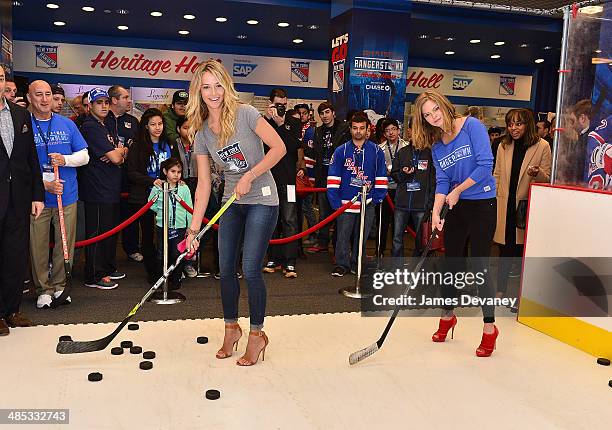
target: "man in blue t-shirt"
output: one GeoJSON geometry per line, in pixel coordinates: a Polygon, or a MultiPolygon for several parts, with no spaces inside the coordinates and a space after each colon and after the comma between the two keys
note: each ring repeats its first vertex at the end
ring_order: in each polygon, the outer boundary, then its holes
{"type": "MultiPolygon", "coordinates": [[[[66,239],[70,263],[72,264],[76,230],[78,189],[76,167],[82,166],[88,163],[89,159],[86,142],[71,119],[52,113],[53,97],[50,85],[46,81],[38,80],[30,84],[27,96],[30,104],[32,128],[45,189],[45,207],[40,217],[30,219],[30,248],[33,279],[38,295],[37,308],[49,308],[53,299],[58,297],[64,289],[66,282],[61,234],[59,223],[58,196],[61,196],[66,232],[66,239]],[[48,247],[51,222],[55,227],[55,232],[52,269],[49,277],[49,256],[48,247]],[[59,181],[54,177],[54,166],[59,166],[59,181]]],[[[71,303],[69,296],[64,303],[71,303]]]]}

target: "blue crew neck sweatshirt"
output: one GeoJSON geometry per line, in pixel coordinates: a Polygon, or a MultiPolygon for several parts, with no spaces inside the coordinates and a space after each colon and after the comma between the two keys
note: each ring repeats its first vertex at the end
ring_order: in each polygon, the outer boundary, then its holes
{"type": "Polygon", "coordinates": [[[476,183],[461,193],[460,199],[473,200],[496,198],[495,180],[492,174],[493,158],[490,142],[486,129],[482,123],[473,117],[468,117],[458,135],[446,145],[441,141],[435,142],[432,147],[432,156],[436,172],[436,194],[442,194],[446,195],[469,177],[476,183]]]}

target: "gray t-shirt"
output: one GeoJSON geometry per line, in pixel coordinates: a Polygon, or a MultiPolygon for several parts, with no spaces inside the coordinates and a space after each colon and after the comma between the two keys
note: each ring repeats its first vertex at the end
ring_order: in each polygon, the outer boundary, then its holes
{"type": "MultiPolygon", "coordinates": [[[[219,148],[217,136],[211,131],[208,125],[208,120],[204,122],[203,128],[196,133],[194,153],[211,156],[215,162],[222,166],[225,179],[223,202],[229,199],[236,185],[242,176],[259,163],[264,157],[263,142],[255,132],[256,125],[261,116],[254,106],[240,104],[238,108],[235,129],[235,133],[229,138],[228,142],[223,148],[219,148]]],[[[251,191],[235,203],[242,204],[259,204],[271,206],[277,206],[279,202],[275,181],[270,171],[266,171],[252,182],[251,191]]]]}

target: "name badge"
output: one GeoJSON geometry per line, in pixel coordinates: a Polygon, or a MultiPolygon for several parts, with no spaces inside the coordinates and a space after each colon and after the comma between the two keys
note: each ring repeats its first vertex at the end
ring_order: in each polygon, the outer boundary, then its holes
{"type": "Polygon", "coordinates": [[[420,182],[416,181],[411,182],[407,183],[407,191],[410,192],[420,191],[420,182]]]}
{"type": "Polygon", "coordinates": [[[179,236],[179,230],[175,228],[168,228],[168,240],[172,240],[178,238],[179,236]]]}
{"type": "Polygon", "coordinates": [[[53,166],[47,163],[44,163],[42,167],[43,169],[43,180],[47,182],[51,182],[55,180],[55,176],[53,166]]]}

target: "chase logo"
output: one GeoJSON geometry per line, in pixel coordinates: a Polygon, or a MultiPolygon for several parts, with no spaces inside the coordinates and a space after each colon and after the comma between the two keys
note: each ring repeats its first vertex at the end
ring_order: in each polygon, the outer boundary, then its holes
{"type": "Polygon", "coordinates": [[[455,90],[462,91],[466,89],[471,83],[473,79],[466,76],[454,76],[452,82],[452,89],[455,90]]]}
{"type": "Polygon", "coordinates": [[[257,64],[247,63],[234,63],[233,68],[233,76],[236,77],[246,77],[251,74],[253,70],[257,67],[257,64]]]}

